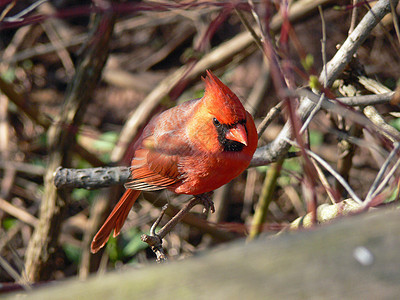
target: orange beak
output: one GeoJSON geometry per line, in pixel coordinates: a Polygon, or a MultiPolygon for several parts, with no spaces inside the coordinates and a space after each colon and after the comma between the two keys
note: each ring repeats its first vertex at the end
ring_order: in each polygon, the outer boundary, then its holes
{"type": "Polygon", "coordinates": [[[226,139],[239,142],[247,146],[247,133],[245,128],[244,125],[240,124],[237,124],[237,125],[229,130],[225,135],[226,139]]]}

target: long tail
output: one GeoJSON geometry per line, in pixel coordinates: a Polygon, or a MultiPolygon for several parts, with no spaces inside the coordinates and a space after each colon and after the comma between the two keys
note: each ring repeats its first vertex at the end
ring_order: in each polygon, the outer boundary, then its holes
{"type": "Polygon", "coordinates": [[[105,245],[109,238],[111,232],[114,228],[114,232],[113,236],[115,237],[119,234],[122,227],[133,205],[142,191],[127,189],[103,225],[97,233],[93,239],[91,246],[91,252],[95,253],[101,249],[105,245]]]}

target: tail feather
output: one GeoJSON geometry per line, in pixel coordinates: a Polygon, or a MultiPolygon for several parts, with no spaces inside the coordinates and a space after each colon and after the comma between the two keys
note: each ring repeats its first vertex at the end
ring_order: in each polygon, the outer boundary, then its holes
{"type": "Polygon", "coordinates": [[[91,246],[91,252],[94,253],[98,252],[106,243],[108,241],[111,231],[114,229],[113,237],[118,235],[128,215],[130,210],[137,199],[141,192],[137,190],[127,189],[103,225],[97,233],[93,239],[91,246]]]}

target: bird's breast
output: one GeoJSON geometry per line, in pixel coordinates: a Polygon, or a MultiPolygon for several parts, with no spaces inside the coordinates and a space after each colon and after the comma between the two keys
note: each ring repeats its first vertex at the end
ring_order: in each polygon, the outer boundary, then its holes
{"type": "Polygon", "coordinates": [[[182,159],[179,168],[180,173],[184,174],[184,179],[179,186],[176,187],[174,191],[179,194],[187,194],[196,195],[212,191],[229,182],[243,172],[249,165],[251,157],[242,152],[234,152],[230,153],[222,152],[218,155],[214,154],[210,155],[204,154],[200,156],[193,156],[182,159]]]}

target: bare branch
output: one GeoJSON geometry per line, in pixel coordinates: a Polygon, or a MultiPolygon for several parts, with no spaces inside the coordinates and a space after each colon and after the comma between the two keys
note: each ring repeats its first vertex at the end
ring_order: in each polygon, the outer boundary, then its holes
{"type": "Polygon", "coordinates": [[[4,199],[0,197],[0,209],[15,217],[21,221],[34,227],[38,224],[38,219],[25,210],[21,208],[15,206],[8,202],[4,199]]]}
{"type": "Polygon", "coordinates": [[[377,194],[381,192],[383,188],[387,183],[393,175],[393,174],[399,166],[400,162],[400,159],[397,159],[395,164],[382,181],[383,174],[384,175],[393,159],[397,154],[400,148],[400,143],[395,143],[395,146],[380,169],[378,174],[369,190],[365,200],[365,205],[367,206],[377,194]]]}
{"type": "Polygon", "coordinates": [[[13,16],[4,18],[4,21],[9,22],[18,22],[23,21],[23,17],[25,16],[34,10],[39,6],[48,0],[39,0],[33,3],[25,9],[13,16]]]}
{"type": "Polygon", "coordinates": [[[118,184],[122,184],[126,182],[129,176],[130,172],[128,167],[99,167],[101,168],[80,169],[58,168],[54,176],[54,184],[58,189],[63,188],[78,188],[95,189],[103,187],[106,187],[118,184]]]}
{"type": "Polygon", "coordinates": [[[336,98],[340,101],[347,105],[352,106],[363,106],[380,104],[389,103],[391,100],[394,94],[394,92],[388,92],[388,93],[373,95],[363,95],[351,97],[342,97],[336,98]]]}
{"type": "Polygon", "coordinates": [[[181,221],[184,216],[188,214],[191,209],[198,204],[202,203],[202,198],[198,197],[194,197],[165,225],[155,234],[155,228],[160,221],[164,214],[167,207],[164,206],[160,215],[155,222],[152,227],[150,231],[150,235],[144,234],[142,235],[141,240],[149,245],[157,257],[157,262],[163,262],[167,259],[162,248],[162,239],[181,221]]]}

